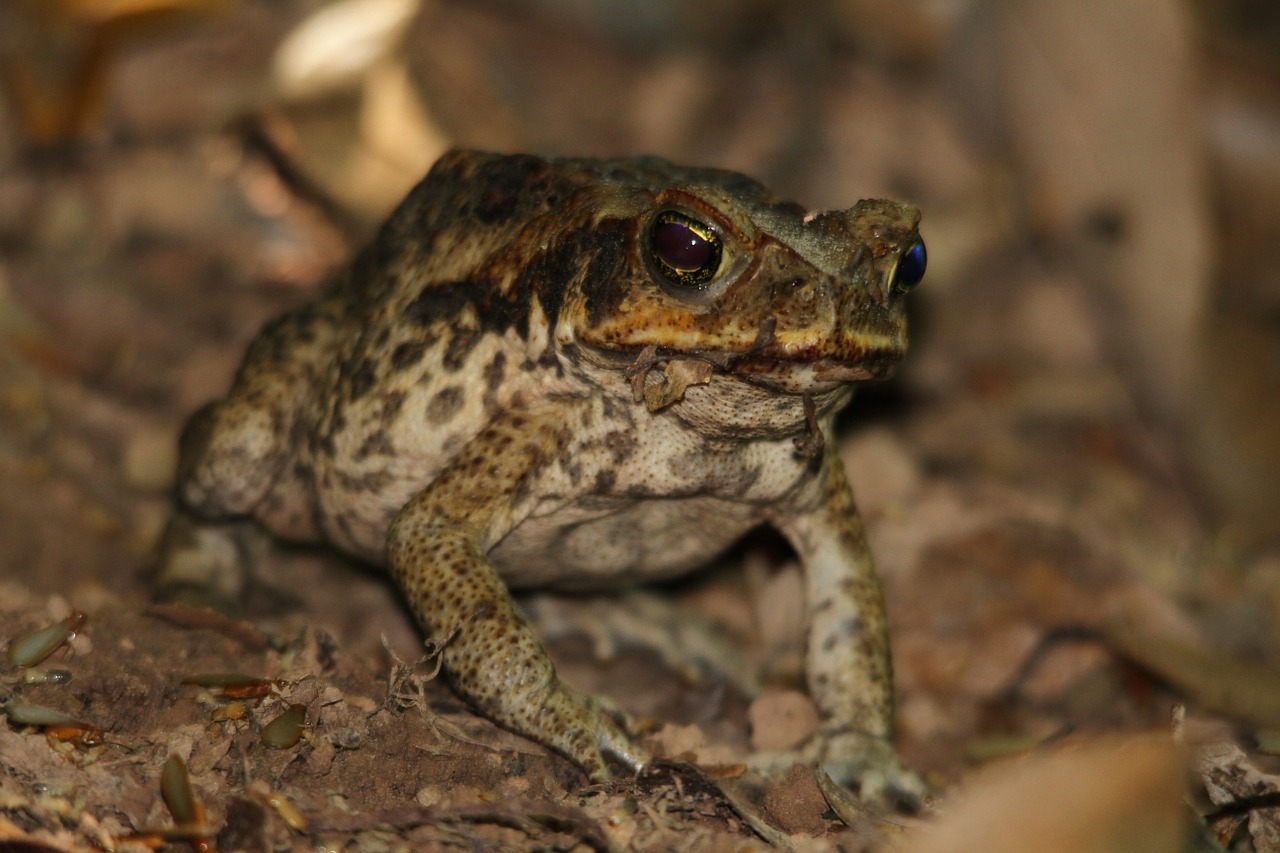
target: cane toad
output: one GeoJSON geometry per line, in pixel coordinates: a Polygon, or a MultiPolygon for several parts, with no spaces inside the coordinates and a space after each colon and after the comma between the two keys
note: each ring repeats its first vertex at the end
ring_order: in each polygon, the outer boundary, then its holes
{"type": "MultiPolygon", "coordinates": [[[[324,542],[389,569],[427,635],[443,641],[443,668],[456,691],[488,717],[571,758],[596,781],[609,777],[606,756],[635,771],[648,761],[611,705],[563,685],[508,589],[538,585],[582,588],[680,574],[704,564],[754,526],[772,524],[790,541],[804,565],[808,609],[807,680],[823,724],[800,754],[874,797],[890,787],[916,794],[920,786],[891,748],[892,684],[885,611],[853,497],[830,439],[834,415],[850,400],[855,382],[886,377],[906,347],[903,296],[925,273],[916,208],[886,200],[862,200],[848,210],[810,213],[736,172],[678,167],[660,159],[562,160],[456,151],[441,158],[327,295],[271,323],[250,347],[228,396],[195,415],[183,435],[178,493],[188,517],[211,532],[221,520],[250,517],[280,537],[324,542]]],[[[167,580],[181,582],[188,561],[169,562],[167,580]]]]}

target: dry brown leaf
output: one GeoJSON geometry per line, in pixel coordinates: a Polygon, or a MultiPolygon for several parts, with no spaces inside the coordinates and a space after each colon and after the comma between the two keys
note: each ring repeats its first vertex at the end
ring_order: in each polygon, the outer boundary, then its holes
{"type": "Polygon", "coordinates": [[[977,775],[949,805],[943,818],[922,832],[907,853],[959,853],[964,850],[997,853],[1034,850],[1038,853],[1163,853],[1181,848],[1185,824],[1182,802],[1182,756],[1167,737],[1153,736],[1110,738],[1071,744],[1051,752],[1001,764],[977,775]]]}
{"type": "Polygon", "coordinates": [[[752,731],[752,747],[758,751],[795,749],[818,728],[819,714],[814,702],[805,694],[792,690],[768,689],[754,700],[747,711],[752,731]]]}
{"type": "Polygon", "coordinates": [[[1265,666],[1251,661],[1233,659],[1202,644],[1165,634],[1147,632],[1131,623],[1113,619],[1105,628],[1108,640],[1125,656],[1163,678],[1205,708],[1262,726],[1276,726],[1280,721],[1280,674],[1265,666]]]}
{"type": "MultiPolygon", "coordinates": [[[[1273,805],[1280,790],[1280,776],[1261,773],[1238,746],[1229,742],[1219,742],[1201,747],[1194,762],[1195,768],[1202,776],[1209,799],[1214,805],[1231,810],[1233,806],[1262,797],[1270,797],[1272,804],[1269,808],[1258,806],[1242,810],[1240,814],[1227,817],[1245,817],[1248,822],[1248,829],[1257,850],[1280,850],[1280,808],[1273,805]]],[[[1236,822],[1229,822],[1233,828],[1236,822]]]]}
{"type": "Polygon", "coordinates": [[[1190,7],[1175,0],[1140,0],[1122,4],[1101,0],[1058,2],[1003,2],[994,4],[1007,132],[1013,152],[1025,176],[1030,213],[1042,231],[1078,238],[1111,229],[1112,266],[1106,279],[1109,303],[1117,312],[1111,341],[1127,356],[1149,399],[1167,412],[1185,413],[1193,402],[1194,342],[1202,320],[1210,278],[1210,234],[1204,155],[1199,122],[1195,46],[1190,7]]]}
{"type": "Polygon", "coordinates": [[[710,363],[699,359],[677,359],[668,362],[662,373],[664,381],[645,387],[644,398],[649,411],[656,412],[677,401],[682,399],[687,388],[692,385],[705,384],[710,380],[713,368],[710,363]]]}
{"type": "Polygon", "coordinates": [[[13,51],[3,57],[2,75],[27,140],[38,145],[56,145],[85,133],[99,117],[106,102],[113,61],[126,43],[182,20],[218,11],[230,5],[233,0],[64,0],[54,3],[32,0],[5,8],[0,23],[20,34],[10,42],[13,51]]]}

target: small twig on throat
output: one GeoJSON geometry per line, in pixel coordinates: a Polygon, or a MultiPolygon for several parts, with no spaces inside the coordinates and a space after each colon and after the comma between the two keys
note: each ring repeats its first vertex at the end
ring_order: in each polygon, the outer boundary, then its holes
{"type": "Polygon", "coordinates": [[[805,432],[794,439],[795,446],[798,454],[808,459],[813,460],[818,458],[823,454],[825,447],[825,438],[817,419],[815,403],[811,394],[804,394],[802,398],[806,425],[805,432]]]}

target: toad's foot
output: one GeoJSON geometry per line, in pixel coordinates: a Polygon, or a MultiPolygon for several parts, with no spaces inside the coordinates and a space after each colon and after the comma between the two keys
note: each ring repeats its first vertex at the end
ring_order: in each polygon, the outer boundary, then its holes
{"type": "Polygon", "coordinates": [[[925,803],[929,793],[928,786],[919,774],[905,765],[898,757],[891,743],[883,738],[842,728],[822,727],[798,749],[773,751],[760,753],[751,759],[751,766],[768,775],[784,771],[796,762],[821,766],[836,782],[849,787],[856,787],[863,802],[897,807],[910,812],[918,811],[925,803]]]}
{"type": "Polygon", "coordinates": [[[617,761],[633,773],[639,772],[650,760],[650,756],[632,743],[629,731],[632,727],[626,715],[606,700],[580,692],[554,678],[535,691],[514,691],[495,707],[481,707],[483,711],[498,722],[563,754],[580,766],[594,783],[604,783],[612,777],[605,756],[617,761]]]}
{"type": "Polygon", "coordinates": [[[160,567],[155,579],[155,597],[160,600],[210,608],[229,614],[241,612],[253,553],[262,542],[264,535],[252,522],[243,521],[219,522],[199,520],[187,512],[178,512],[171,519],[161,544],[160,567]]]}

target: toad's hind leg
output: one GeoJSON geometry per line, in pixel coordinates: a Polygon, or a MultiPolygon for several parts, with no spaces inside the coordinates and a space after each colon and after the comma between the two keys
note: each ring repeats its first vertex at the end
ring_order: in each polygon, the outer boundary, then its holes
{"type": "Polygon", "coordinates": [[[247,577],[248,541],[254,534],[252,520],[271,512],[272,529],[298,539],[314,538],[318,531],[313,509],[303,489],[282,487],[293,472],[296,450],[307,424],[300,418],[310,394],[315,396],[340,317],[339,306],[329,300],[300,308],[268,326],[251,345],[226,399],[205,406],[190,419],[180,439],[177,493],[182,509],[174,516],[163,540],[158,582],[163,595],[219,605],[237,600],[247,577]]]}
{"type": "Polygon", "coordinates": [[[254,515],[295,456],[308,426],[305,416],[314,400],[323,398],[326,367],[333,359],[334,340],[340,336],[342,305],[331,299],[301,307],[268,325],[250,345],[227,398],[205,406],[190,419],[181,436],[178,475],[178,494],[183,505],[200,517],[214,519],[254,515]]]}

